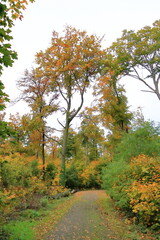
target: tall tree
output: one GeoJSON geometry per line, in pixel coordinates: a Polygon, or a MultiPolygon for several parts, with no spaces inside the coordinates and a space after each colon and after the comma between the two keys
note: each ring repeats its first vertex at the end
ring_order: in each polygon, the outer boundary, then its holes
{"type": "Polygon", "coordinates": [[[103,76],[100,77],[95,87],[95,93],[98,97],[98,107],[103,126],[109,130],[108,137],[108,144],[107,142],[109,156],[111,156],[114,148],[121,138],[123,132],[128,132],[129,127],[131,123],[132,115],[133,115],[129,110],[128,103],[127,99],[125,95],[125,90],[123,86],[119,83],[119,80],[116,75],[114,71],[108,71],[108,73],[103,76]]]}
{"type": "Polygon", "coordinates": [[[46,128],[46,118],[50,115],[57,110],[57,105],[55,102],[57,98],[57,94],[56,91],[52,93],[49,92],[49,88],[50,84],[47,77],[42,76],[42,72],[38,69],[32,69],[32,71],[30,72],[26,70],[24,74],[24,77],[18,80],[17,83],[18,87],[21,89],[22,93],[19,100],[23,100],[27,102],[32,111],[32,122],[33,130],[39,131],[41,137],[39,138],[38,133],[34,132],[38,138],[40,139],[41,151],[43,167],[44,175],[45,173],[45,139],[47,131],[46,128]]]}
{"type": "Polygon", "coordinates": [[[117,129],[122,132],[124,131],[128,132],[128,127],[132,118],[132,114],[129,110],[127,98],[125,95],[125,91],[124,87],[120,84],[118,79],[115,76],[114,72],[110,71],[105,75],[100,77],[99,80],[96,85],[95,89],[95,93],[98,97],[98,105],[101,115],[102,121],[104,125],[108,129],[113,132],[117,129]]]}
{"type": "Polygon", "coordinates": [[[145,27],[136,32],[131,30],[131,31],[124,30],[121,38],[117,39],[111,46],[108,50],[108,58],[110,58],[110,66],[115,72],[116,76],[130,76],[142,82],[149,89],[143,91],[148,92],[155,93],[160,101],[160,91],[159,87],[160,75],[160,20],[154,22],[152,27],[148,26],[145,27]]]}
{"type": "MultiPolygon", "coordinates": [[[[0,75],[1,77],[2,73],[4,67],[12,66],[13,63],[16,58],[17,60],[17,53],[13,50],[10,42],[13,38],[11,35],[11,30],[14,25],[14,20],[18,18],[20,19],[24,18],[22,13],[29,1],[30,2],[34,2],[34,0],[5,0],[1,0],[0,5],[0,75]]],[[[3,102],[8,100],[7,96],[4,92],[4,88],[3,84],[0,79],[0,111],[3,110],[4,106],[3,102]]],[[[5,121],[0,120],[0,137],[4,138],[5,135],[6,137],[6,133],[9,134],[9,130],[5,121]]]]}
{"type": "Polygon", "coordinates": [[[37,62],[42,70],[43,69],[45,75],[55,87],[55,84],[62,98],[65,105],[67,105],[63,109],[65,116],[65,122],[60,124],[63,126],[63,145],[62,149],[61,170],[61,183],[65,186],[65,161],[67,145],[68,134],[69,128],[73,119],[75,118],[80,111],[83,105],[84,99],[84,95],[91,80],[96,77],[99,72],[100,62],[102,58],[103,54],[101,47],[101,39],[93,35],[89,36],[85,31],[81,31],[71,27],[66,27],[64,32],[64,36],[60,37],[57,32],[53,32],[52,38],[51,45],[45,52],[41,52],[37,54],[37,62]],[[77,97],[75,101],[75,96],[77,97]]]}

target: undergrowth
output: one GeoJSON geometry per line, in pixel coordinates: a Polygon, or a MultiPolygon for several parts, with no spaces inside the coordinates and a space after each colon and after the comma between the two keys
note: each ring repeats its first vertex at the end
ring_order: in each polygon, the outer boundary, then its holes
{"type": "Polygon", "coordinates": [[[160,236],[152,233],[141,225],[138,226],[133,223],[132,219],[127,218],[120,210],[120,209],[116,207],[114,202],[108,195],[107,197],[100,200],[101,211],[104,218],[104,221],[106,225],[111,231],[115,233],[115,237],[119,239],[120,240],[160,240],[160,236]],[[144,230],[145,228],[145,232],[144,230]]]}
{"type": "Polygon", "coordinates": [[[70,198],[66,198],[54,200],[46,200],[42,201],[42,205],[40,209],[27,209],[18,213],[15,218],[10,221],[2,226],[1,228],[0,226],[0,240],[36,240],[43,239],[43,236],[53,228],[54,224],[65,214],[71,205],[73,201],[73,197],[68,197],[70,198]]]}

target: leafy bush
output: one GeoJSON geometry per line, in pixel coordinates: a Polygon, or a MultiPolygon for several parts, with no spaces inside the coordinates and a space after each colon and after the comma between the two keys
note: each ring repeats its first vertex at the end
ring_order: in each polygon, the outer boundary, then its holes
{"type": "Polygon", "coordinates": [[[45,176],[47,180],[50,179],[54,179],[57,171],[56,167],[53,163],[49,163],[46,168],[46,175],[45,176]]]}
{"type": "Polygon", "coordinates": [[[80,175],[80,174],[82,171],[81,166],[74,164],[72,165],[68,168],[66,170],[66,186],[69,188],[74,189],[78,189],[82,187],[83,186],[82,183],[82,179],[80,175]]]}
{"type": "Polygon", "coordinates": [[[86,188],[100,188],[101,184],[101,176],[100,176],[102,168],[103,165],[101,161],[92,161],[84,170],[82,174],[81,174],[83,186],[86,188]]]}
{"type": "Polygon", "coordinates": [[[160,131],[160,127],[155,126],[153,123],[148,122],[144,122],[143,125],[133,130],[128,134],[126,132],[123,137],[121,141],[116,148],[113,160],[117,160],[118,162],[121,158],[122,159],[129,162],[131,158],[137,156],[141,154],[144,154],[150,156],[160,156],[160,139],[159,135],[160,131]]]}
{"type": "Polygon", "coordinates": [[[137,222],[142,223],[147,226],[157,229],[160,225],[160,219],[158,214],[160,210],[160,194],[159,196],[160,188],[160,177],[159,179],[160,166],[159,161],[160,157],[160,146],[159,127],[156,127],[151,123],[146,122],[140,127],[136,129],[130,133],[124,135],[121,141],[118,145],[112,160],[103,171],[103,188],[106,189],[111,196],[116,202],[116,205],[127,212],[131,216],[135,218],[137,222]]]}
{"type": "Polygon", "coordinates": [[[28,210],[23,211],[21,215],[22,216],[28,219],[37,219],[37,218],[41,217],[41,215],[38,211],[31,209],[26,209],[28,210]]]}
{"type": "Polygon", "coordinates": [[[31,163],[31,167],[32,175],[35,176],[39,176],[40,174],[40,170],[38,166],[39,164],[37,160],[33,160],[31,163]]]}
{"type": "Polygon", "coordinates": [[[129,166],[125,161],[121,160],[119,162],[115,162],[115,161],[109,163],[105,169],[103,171],[103,180],[102,187],[107,190],[107,191],[114,200],[116,200],[116,206],[125,210],[130,211],[129,201],[129,197],[127,196],[126,191],[127,187],[129,186],[132,181],[132,180],[130,177],[129,170],[129,166]]]}
{"type": "Polygon", "coordinates": [[[101,180],[101,175],[102,169],[104,166],[105,165],[104,160],[99,160],[97,161],[91,161],[86,167],[86,165],[81,163],[71,164],[66,170],[66,186],[73,189],[76,188],[76,189],[85,188],[100,188],[101,186],[102,178],[101,180]]]}
{"type": "Polygon", "coordinates": [[[160,226],[160,214],[159,216],[160,208],[160,174],[159,176],[160,170],[160,160],[156,158],[152,158],[144,155],[141,155],[137,157],[132,159],[130,165],[130,171],[134,180],[131,185],[130,185],[126,191],[130,199],[130,205],[132,209],[132,211],[137,214],[136,215],[137,220],[142,222],[149,226],[151,226],[158,229],[160,226]]]}

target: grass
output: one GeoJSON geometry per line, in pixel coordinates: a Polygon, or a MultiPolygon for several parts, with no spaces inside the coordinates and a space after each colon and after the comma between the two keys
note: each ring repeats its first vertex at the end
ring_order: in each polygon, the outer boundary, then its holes
{"type": "Polygon", "coordinates": [[[4,226],[4,232],[8,233],[8,236],[2,236],[2,239],[15,240],[34,240],[34,234],[33,227],[35,223],[34,222],[26,221],[14,221],[8,224],[9,225],[4,226]]]}
{"type": "Polygon", "coordinates": [[[54,226],[57,222],[69,209],[74,201],[75,201],[72,196],[68,198],[64,198],[56,200],[51,200],[48,202],[43,203],[41,208],[39,210],[29,209],[22,211],[17,218],[11,221],[7,224],[3,226],[3,227],[0,231],[0,240],[39,240],[44,239],[44,236],[53,229],[54,226]]]}

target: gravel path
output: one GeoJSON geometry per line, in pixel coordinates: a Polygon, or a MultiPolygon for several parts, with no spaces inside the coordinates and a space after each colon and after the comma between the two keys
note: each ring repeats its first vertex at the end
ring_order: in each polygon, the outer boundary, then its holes
{"type": "Polygon", "coordinates": [[[100,199],[105,197],[104,191],[100,190],[96,190],[92,191],[86,191],[76,193],[77,200],[78,199],[69,211],[58,224],[54,230],[49,235],[46,239],[47,240],[110,240],[111,238],[109,237],[110,233],[106,226],[105,225],[101,214],[99,209],[99,205],[98,202],[100,199]]]}

